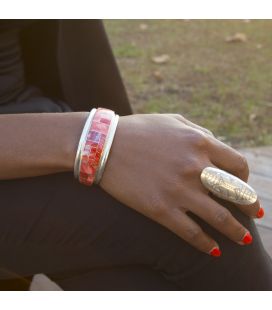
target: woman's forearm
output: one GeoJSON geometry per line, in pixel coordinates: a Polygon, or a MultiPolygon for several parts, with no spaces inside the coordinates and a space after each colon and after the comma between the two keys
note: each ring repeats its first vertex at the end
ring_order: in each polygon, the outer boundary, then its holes
{"type": "Polygon", "coordinates": [[[54,173],[68,171],[72,171],[76,152],[79,140],[88,112],[73,112],[69,113],[38,113],[12,114],[0,115],[0,145],[1,149],[0,156],[0,179],[10,179],[44,175],[54,173]]]}

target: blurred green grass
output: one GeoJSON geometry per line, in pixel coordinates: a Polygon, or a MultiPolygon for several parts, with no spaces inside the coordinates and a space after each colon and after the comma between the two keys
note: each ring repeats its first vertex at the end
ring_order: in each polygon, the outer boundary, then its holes
{"type": "Polygon", "coordinates": [[[253,20],[249,21],[235,20],[105,20],[105,25],[127,89],[135,112],[140,113],[166,113],[170,112],[180,113],[191,120],[213,131],[215,135],[224,141],[236,147],[272,144],[272,20],[253,20]],[[227,43],[225,38],[239,32],[246,35],[247,42],[227,43]],[[152,57],[164,54],[170,55],[170,60],[163,64],[157,64],[152,61],[152,57]]]}

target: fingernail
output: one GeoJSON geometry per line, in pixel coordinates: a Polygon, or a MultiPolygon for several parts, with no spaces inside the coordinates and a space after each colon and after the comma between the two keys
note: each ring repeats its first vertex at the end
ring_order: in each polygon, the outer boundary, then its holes
{"type": "Polygon", "coordinates": [[[252,243],[253,239],[250,233],[248,232],[247,231],[242,240],[243,244],[246,244],[247,245],[252,243]]]}
{"type": "Polygon", "coordinates": [[[222,253],[220,249],[218,247],[214,247],[209,253],[210,255],[216,257],[220,257],[222,253]]]}
{"type": "Polygon", "coordinates": [[[264,209],[260,207],[260,208],[257,213],[257,215],[256,213],[257,218],[262,218],[264,215],[264,209]]]}

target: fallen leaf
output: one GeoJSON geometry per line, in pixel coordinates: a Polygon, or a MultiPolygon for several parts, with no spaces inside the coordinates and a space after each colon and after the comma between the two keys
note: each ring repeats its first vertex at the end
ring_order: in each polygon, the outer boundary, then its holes
{"type": "Polygon", "coordinates": [[[257,116],[255,113],[251,113],[249,116],[249,120],[250,122],[254,122],[256,120],[257,116]]]}
{"type": "Polygon", "coordinates": [[[139,26],[140,30],[145,31],[148,27],[148,25],[146,24],[140,24],[139,26]]]}
{"type": "Polygon", "coordinates": [[[258,49],[260,49],[264,46],[261,44],[257,44],[256,47],[258,49]]]}
{"type": "Polygon", "coordinates": [[[160,71],[157,70],[153,72],[153,76],[157,82],[162,82],[163,81],[163,77],[160,71]]]}
{"type": "Polygon", "coordinates": [[[170,56],[166,54],[162,54],[162,55],[152,57],[152,61],[157,64],[162,64],[166,63],[170,60],[170,56]]]}
{"type": "Polygon", "coordinates": [[[247,36],[243,33],[235,33],[234,35],[226,37],[225,41],[229,43],[233,43],[246,42],[247,40],[247,36]]]}

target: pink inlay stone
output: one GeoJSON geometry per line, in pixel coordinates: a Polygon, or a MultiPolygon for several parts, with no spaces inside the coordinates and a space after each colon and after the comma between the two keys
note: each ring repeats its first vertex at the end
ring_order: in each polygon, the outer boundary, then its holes
{"type": "Polygon", "coordinates": [[[96,122],[94,122],[93,126],[93,130],[103,133],[107,133],[108,127],[108,125],[96,122]]]}
{"type": "Polygon", "coordinates": [[[104,123],[109,125],[110,123],[110,121],[106,118],[101,118],[101,123],[104,123]]]}
{"type": "Polygon", "coordinates": [[[93,184],[95,178],[96,172],[98,168],[100,159],[109,130],[110,124],[114,117],[115,113],[110,110],[102,108],[98,108],[95,114],[87,136],[86,142],[83,148],[83,152],[81,160],[81,164],[79,170],[79,181],[84,184],[89,186],[93,184]]]}

